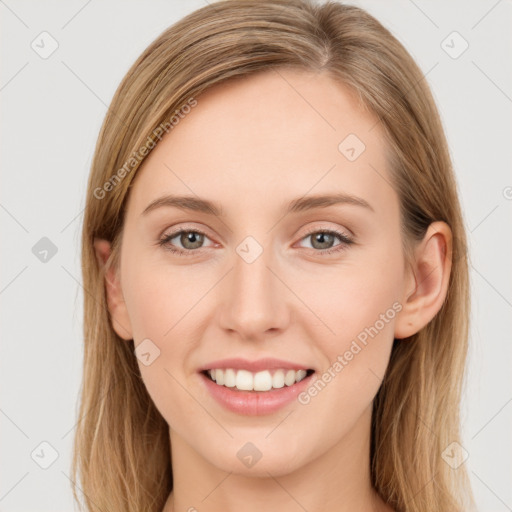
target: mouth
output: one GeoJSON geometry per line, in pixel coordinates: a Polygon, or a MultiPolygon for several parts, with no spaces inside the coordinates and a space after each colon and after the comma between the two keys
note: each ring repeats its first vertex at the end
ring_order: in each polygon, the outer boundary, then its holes
{"type": "Polygon", "coordinates": [[[238,357],[212,361],[197,369],[198,373],[208,394],[222,407],[236,414],[253,416],[260,415],[271,415],[284,408],[293,406],[297,401],[297,396],[313,382],[315,370],[299,362],[269,357],[253,360],[238,357]]]}
{"type": "Polygon", "coordinates": [[[257,394],[272,392],[282,388],[291,387],[300,382],[310,377],[315,371],[312,369],[285,369],[276,368],[255,372],[244,369],[226,368],[213,368],[201,371],[201,372],[207,379],[221,387],[228,388],[232,391],[245,392],[251,392],[257,394]]]}

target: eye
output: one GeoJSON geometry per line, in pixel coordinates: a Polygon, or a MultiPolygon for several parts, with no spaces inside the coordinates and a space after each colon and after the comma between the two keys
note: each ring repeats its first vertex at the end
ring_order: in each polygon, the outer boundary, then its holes
{"type": "Polygon", "coordinates": [[[336,230],[312,230],[301,240],[312,239],[312,249],[319,249],[318,251],[321,255],[325,255],[341,251],[347,248],[348,245],[354,243],[353,239],[344,233],[336,230]],[[337,237],[340,243],[334,246],[332,244],[337,237]]]}
{"type": "Polygon", "coordinates": [[[167,250],[180,256],[191,256],[200,252],[198,249],[202,249],[202,245],[206,236],[208,238],[206,234],[197,230],[182,230],[184,229],[166,235],[159,241],[159,245],[163,246],[167,250]],[[178,241],[184,249],[176,248],[172,242],[174,239],[178,239],[178,241]]]}
{"type": "MultiPolygon", "coordinates": [[[[179,256],[192,256],[198,253],[204,248],[203,243],[207,235],[201,231],[197,230],[186,230],[182,229],[166,235],[157,243],[167,250],[179,256]],[[176,239],[180,243],[182,248],[176,248],[174,240],[176,239]]],[[[312,240],[312,249],[318,249],[316,252],[322,255],[326,255],[344,250],[349,245],[355,242],[349,236],[342,232],[335,230],[317,230],[311,231],[304,237],[300,240],[305,240],[309,238],[312,240]],[[332,245],[336,238],[341,242],[333,247],[332,245]]]]}

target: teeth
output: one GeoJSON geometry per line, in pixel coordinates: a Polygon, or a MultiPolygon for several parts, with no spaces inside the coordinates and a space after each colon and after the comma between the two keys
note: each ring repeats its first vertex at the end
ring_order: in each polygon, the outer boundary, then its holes
{"type": "Polygon", "coordinates": [[[275,388],[280,388],[284,387],[285,383],[285,379],[284,372],[282,371],[276,371],[272,377],[272,387],[275,388]]]}
{"type": "Polygon", "coordinates": [[[288,386],[292,385],[295,381],[296,374],[295,373],[293,370],[288,370],[284,378],[284,383],[288,386]]]}
{"type": "Polygon", "coordinates": [[[216,382],[220,385],[224,385],[224,372],[215,370],[215,378],[216,382]]]}
{"type": "Polygon", "coordinates": [[[302,380],[306,377],[307,373],[307,371],[305,370],[298,370],[296,376],[295,381],[298,382],[302,380]]]}
{"type": "Polygon", "coordinates": [[[235,371],[231,369],[228,369],[224,371],[222,370],[218,370],[219,373],[224,373],[224,385],[227,387],[235,387],[236,383],[236,375],[235,371]]]}
{"type": "MultiPolygon", "coordinates": [[[[236,380],[235,387],[240,390],[254,390],[253,383],[253,374],[245,370],[239,370],[236,375],[236,380]]],[[[219,385],[220,383],[217,376],[216,380],[219,385]]]]}
{"type": "Polygon", "coordinates": [[[253,375],[253,389],[257,391],[267,391],[271,389],[273,384],[273,378],[269,371],[261,371],[253,375]]]}
{"type": "Polygon", "coordinates": [[[276,389],[291,385],[304,379],[307,374],[306,370],[289,370],[279,369],[272,372],[267,370],[254,373],[246,370],[222,369],[212,369],[207,372],[213,380],[219,385],[223,385],[227,387],[234,387],[239,390],[246,391],[267,391],[271,389],[276,389]]]}

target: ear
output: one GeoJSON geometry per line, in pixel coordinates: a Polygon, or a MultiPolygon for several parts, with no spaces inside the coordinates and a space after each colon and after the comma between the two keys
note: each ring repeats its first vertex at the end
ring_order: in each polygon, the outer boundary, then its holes
{"type": "Polygon", "coordinates": [[[110,242],[106,240],[95,238],[94,245],[96,256],[100,269],[105,270],[105,285],[108,308],[112,322],[112,325],[115,331],[122,339],[127,340],[133,339],[131,324],[122,292],[118,270],[112,266],[106,269],[105,267],[112,251],[110,242]]]}
{"type": "Polygon", "coordinates": [[[394,337],[400,339],[414,335],[430,322],[441,308],[446,297],[451,269],[452,241],[452,235],[450,227],[443,221],[433,222],[429,227],[423,239],[414,250],[414,259],[407,277],[402,302],[402,309],[396,318],[394,337]]]}

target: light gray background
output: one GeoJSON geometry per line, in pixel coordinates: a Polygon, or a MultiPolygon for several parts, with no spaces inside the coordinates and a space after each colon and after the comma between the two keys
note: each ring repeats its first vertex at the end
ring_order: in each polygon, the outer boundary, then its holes
{"type": "MultiPolygon", "coordinates": [[[[0,287],[2,342],[0,359],[1,399],[0,403],[1,449],[0,510],[4,512],[73,510],[69,474],[82,360],[82,296],[79,245],[86,181],[99,128],[118,83],[143,49],[173,22],[206,3],[202,0],[188,1],[55,0],[47,2],[0,0],[1,45],[0,98],[2,111],[0,215],[2,248],[0,287]],[[41,58],[30,46],[43,30],[49,32],[60,46],[48,59],[41,58]],[[31,250],[42,237],[50,238],[58,252],[44,264],[31,250]],[[41,442],[48,442],[59,456],[47,470],[38,465],[51,462],[52,450],[41,442]]],[[[395,34],[418,62],[432,88],[443,119],[459,183],[470,243],[473,308],[469,376],[463,406],[464,447],[469,454],[467,463],[480,511],[512,511],[512,388],[510,323],[512,306],[511,259],[512,157],[512,85],[510,59],[512,52],[512,1],[504,0],[434,2],[423,0],[365,1],[351,2],[368,10],[395,34]],[[447,54],[441,43],[455,30],[469,43],[469,48],[455,60],[447,54]]],[[[461,41],[450,37],[445,44],[460,50],[461,41]]]]}

